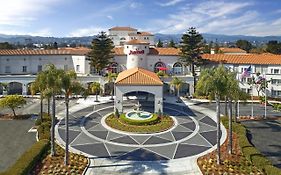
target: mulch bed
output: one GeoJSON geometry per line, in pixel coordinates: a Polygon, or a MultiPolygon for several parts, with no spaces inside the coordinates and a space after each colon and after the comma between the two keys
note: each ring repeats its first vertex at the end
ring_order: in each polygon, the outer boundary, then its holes
{"type": "Polygon", "coordinates": [[[238,143],[238,138],[237,134],[233,133],[233,154],[228,154],[228,150],[227,148],[228,144],[227,139],[225,143],[221,146],[221,165],[217,165],[216,161],[216,157],[217,153],[216,150],[208,154],[201,157],[197,160],[200,169],[203,174],[216,175],[230,174],[237,175],[235,174],[244,175],[252,174],[255,175],[263,175],[263,173],[261,172],[247,160],[246,159],[242,154],[241,150],[238,143]]]}
{"type": "Polygon", "coordinates": [[[15,117],[11,114],[0,114],[0,120],[22,120],[27,119],[31,117],[31,114],[22,115],[18,115],[15,117]]]}
{"type": "Polygon", "coordinates": [[[265,118],[263,117],[265,116],[252,116],[254,117],[250,116],[240,116],[238,119],[238,121],[254,121],[269,120],[281,120],[281,117],[280,116],[276,117],[275,115],[275,117],[271,116],[269,116],[265,118]]]}
{"type": "Polygon", "coordinates": [[[36,166],[30,174],[33,175],[48,175],[52,174],[63,175],[67,174],[72,175],[81,175],[86,167],[88,163],[88,160],[84,156],[76,154],[70,153],[69,160],[69,165],[67,166],[64,165],[64,150],[60,146],[56,145],[56,156],[52,157],[49,155],[44,159],[36,165],[36,166]]]}

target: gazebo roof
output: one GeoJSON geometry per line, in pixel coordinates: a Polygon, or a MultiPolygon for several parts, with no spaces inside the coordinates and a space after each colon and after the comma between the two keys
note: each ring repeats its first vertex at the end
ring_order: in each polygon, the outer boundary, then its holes
{"type": "Polygon", "coordinates": [[[116,85],[135,85],[152,86],[162,86],[163,84],[163,83],[157,75],[153,72],[146,70],[142,68],[133,68],[124,71],[120,73],[119,74],[115,82],[116,85]]]}

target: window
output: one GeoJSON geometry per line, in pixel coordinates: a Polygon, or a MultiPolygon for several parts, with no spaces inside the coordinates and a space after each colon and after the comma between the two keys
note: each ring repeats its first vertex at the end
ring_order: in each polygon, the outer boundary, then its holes
{"type": "Polygon", "coordinates": [[[67,59],[67,57],[65,57],[65,62],[67,59]]]}
{"type": "Polygon", "coordinates": [[[10,59],[6,59],[7,63],[9,60],[10,59]]]}
{"type": "Polygon", "coordinates": [[[80,72],[80,65],[76,65],[76,72],[80,72]]]}
{"type": "Polygon", "coordinates": [[[281,84],[281,79],[271,79],[271,84],[277,84],[275,85],[281,84]]]}
{"type": "Polygon", "coordinates": [[[68,69],[68,65],[64,65],[64,70],[67,71],[68,69]]]}
{"type": "Polygon", "coordinates": [[[27,66],[23,66],[22,68],[22,72],[25,72],[23,73],[27,72],[27,66]]]}
{"type": "Polygon", "coordinates": [[[279,69],[271,69],[271,74],[279,74],[279,69]]]}
{"type": "Polygon", "coordinates": [[[154,67],[154,72],[159,72],[160,70],[165,72],[166,70],[166,65],[162,62],[157,62],[154,67]]]}
{"type": "Polygon", "coordinates": [[[109,68],[108,68],[111,73],[118,73],[118,63],[115,62],[111,64],[109,68]]]}
{"type": "Polygon", "coordinates": [[[281,91],[276,90],[272,90],[272,96],[281,96],[281,91]]]}
{"type": "Polygon", "coordinates": [[[173,67],[173,73],[176,74],[182,74],[183,72],[183,68],[181,63],[178,62],[174,64],[173,67]]]}
{"type": "Polygon", "coordinates": [[[11,73],[10,66],[5,66],[5,73],[11,73]]]}
{"type": "Polygon", "coordinates": [[[38,72],[41,72],[42,70],[42,65],[38,65],[38,72]]]}

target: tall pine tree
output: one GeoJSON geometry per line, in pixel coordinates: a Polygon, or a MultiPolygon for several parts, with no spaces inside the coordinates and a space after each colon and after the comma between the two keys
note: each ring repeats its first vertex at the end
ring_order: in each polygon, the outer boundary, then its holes
{"type": "Polygon", "coordinates": [[[155,46],[159,47],[163,47],[163,43],[159,38],[157,45],[155,46]]]}
{"type": "Polygon", "coordinates": [[[168,45],[168,47],[171,47],[176,48],[175,41],[174,43],[173,39],[171,39],[168,45]]]}
{"type": "Polygon", "coordinates": [[[194,78],[194,88],[196,85],[196,79],[195,66],[199,66],[203,64],[203,60],[201,56],[201,49],[203,41],[203,39],[202,35],[198,33],[194,27],[192,27],[188,29],[187,33],[183,34],[181,43],[180,48],[181,52],[180,53],[180,61],[184,63],[186,67],[187,66],[190,65],[192,74],[194,78]]]}
{"type": "Polygon", "coordinates": [[[107,67],[110,63],[110,59],[111,59],[114,57],[112,49],[114,48],[114,46],[112,40],[109,38],[108,37],[104,31],[102,31],[94,40],[93,38],[92,45],[92,49],[88,54],[89,59],[90,61],[90,65],[95,68],[97,72],[99,72],[103,69],[107,67]]]}

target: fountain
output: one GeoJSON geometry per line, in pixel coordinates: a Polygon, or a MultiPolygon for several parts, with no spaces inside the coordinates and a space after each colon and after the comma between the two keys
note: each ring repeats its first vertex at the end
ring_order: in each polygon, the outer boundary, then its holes
{"type": "Polygon", "coordinates": [[[139,100],[136,106],[136,110],[131,111],[126,113],[126,117],[133,120],[145,120],[151,118],[153,115],[151,113],[143,111],[140,110],[141,104],[140,106],[139,100]]]}

